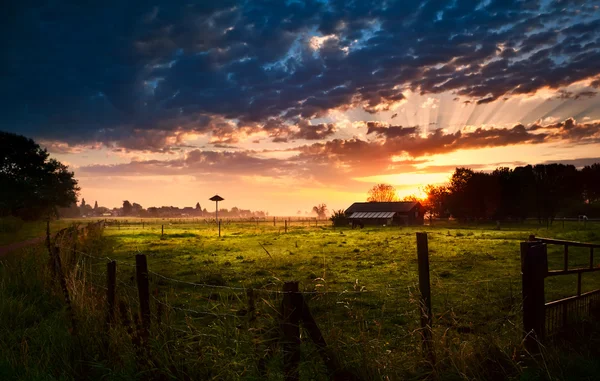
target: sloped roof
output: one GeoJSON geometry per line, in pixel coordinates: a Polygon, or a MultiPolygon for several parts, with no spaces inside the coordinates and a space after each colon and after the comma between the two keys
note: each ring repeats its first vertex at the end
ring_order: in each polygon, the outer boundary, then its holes
{"type": "Polygon", "coordinates": [[[348,218],[353,219],[375,219],[388,218],[392,218],[396,212],[355,212],[348,218]]]}
{"type": "Polygon", "coordinates": [[[397,212],[406,213],[412,210],[418,205],[420,208],[420,203],[416,202],[358,202],[351,205],[346,211],[347,214],[358,212],[397,212]]]}

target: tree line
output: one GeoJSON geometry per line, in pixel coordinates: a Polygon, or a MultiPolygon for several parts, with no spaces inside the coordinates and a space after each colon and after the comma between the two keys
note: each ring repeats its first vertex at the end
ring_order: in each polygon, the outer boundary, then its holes
{"type": "Polygon", "coordinates": [[[435,217],[453,217],[460,220],[479,220],[483,219],[506,220],[522,220],[526,218],[537,218],[540,223],[552,223],[556,217],[571,217],[581,215],[592,217],[600,217],[600,164],[596,163],[578,170],[575,166],[562,164],[544,164],[523,166],[512,169],[504,167],[498,168],[492,172],[477,172],[467,168],[456,168],[448,183],[440,185],[429,185],[424,189],[428,199],[423,203],[427,210],[435,217]]]}

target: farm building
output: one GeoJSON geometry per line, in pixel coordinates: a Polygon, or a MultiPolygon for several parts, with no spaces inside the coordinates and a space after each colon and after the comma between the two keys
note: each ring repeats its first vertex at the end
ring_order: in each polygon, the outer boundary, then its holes
{"type": "Polygon", "coordinates": [[[358,202],[353,204],[345,211],[350,221],[367,225],[422,225],[424,222],[424,210],[422,206],[419,202],[358,202]]]}

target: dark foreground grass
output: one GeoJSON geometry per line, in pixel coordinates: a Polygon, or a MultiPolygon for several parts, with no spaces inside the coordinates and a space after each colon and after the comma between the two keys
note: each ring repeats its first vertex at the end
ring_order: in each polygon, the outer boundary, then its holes
{"type": "MultiPolygon", "coordinates": [[[[534,225],[523,225],[494,230],[487,226],[464,226],[448,225],[414,228],[333,229],[329,227],[291,226],[286,235],[270,224],[224,224],[220,239],[214,226],[202,222],[165,225],[165,236],[161,236],[161,221],[151,224],[107,227],[103,238],[92,237],[77,247],[74,261],[65,258],[70,290],[77,329],[73,335],[60,290],[53,283],[47,268],[47,254],[41,249],[2,261],[0,323],[0,379],[282,379],[282,363],[278,327],[281,284],[289,280],[299,280],[309,306],[331,349],[348,371],[365,380],[435,379],[503,380],[508,379],[594,379],[598,369],[598,329],[591,324],[572,334],[569,342],[545,347],[542,356],[528,357],[521,344],[519,242],[531,235],[596,242],[600,241],[598,229],[539,229],[534,225]],[[421,352],[418,316],[415,231],[428,230],[431,265],[436,365],[426,362],[421,352]],[[146,253],[151,272],[151,304],[153,323],[147,349],[136,347],[136,320],[137,302],[133,264],[136,253],[146,253]],[[118,260],[118,297],[122,308],[116,323],[109,329],[105,324],[105,262],[104,255],[118,260]],[[256,313],[251,315],[246,289],[254,288],[256,313]]],[[[305,338],[302,345],[301,379],[328,379],[326,370],[314,346],[305,338]]],[[[547,281],[547,300],[572,295],[576,290],[573,278],[557,277],[547,281]]],[[[585,264],[589,253],[570,251],[572,265],[585,264]]],[[[561,267],[560,247],[549,251],[550,266],[561,267]]],[[[584,291],[600,285],[594,274],[584,274],[584,291]]],[[[63,256],[73,255],[72,247],[64,247],[63,256]]]]}

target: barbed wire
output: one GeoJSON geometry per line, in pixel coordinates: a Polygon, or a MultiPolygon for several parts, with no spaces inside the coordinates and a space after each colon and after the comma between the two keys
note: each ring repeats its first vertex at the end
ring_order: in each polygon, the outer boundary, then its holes
{"type": "Polygon", "coordinates": [[[467,285],[485,283],[491,283],[496,282],[500,280],[507,279],[511,279],[517,281],[517,278],[514,276],[503,276],[505,277],[500,277],[492,279],[485,279],[470,281],[461,282],[453,281],[448,282],[446,281],[440,281],[441,277],[434,278],[435,282],[436,280],[439,286],[439,284],[446,285],[467,285]]]}
{"type": "MultiPolygon", "coordinates": [[[[187,281],[180,279],[169,277],[154,271],[148,270],[148,274],[170,282],[196,287],[237,291],[246,292],[251,289],[255,292],[278,295],[294,293],[290,291],[275,290],[260,288],[254,288],[235,286],[216,285],[212,284],[187,281]]],[[[392,291],[405,290],[410,293],[411,288],[416,289],[416,282],[410,285],[394,287],[386,287],[382,289],[372,290],[367,289],[357,290],[349,290],[321,291],[317,290],[305,291],[299,291],[305,295],[316,295],[335,294],[340,296],[347,295],[356,295],[388,292],[392,291]]],[[[483,279],[471,281],[459,282],[450,282],[442,281],[434,275],[433,285],[438,286],[444,286],[469,285],[495,282],[506,279],[513,279],[517,281],[516,276],[507,276],[491,279],[483,279]]],[[[106,256],[94,256],[78,250],[74,250],[79,254],[94,259],[101,259],[109,261],[114,261],[120,264],[134,268],[138,266],[136,265],[106,256]]]]}
{"type": "Polygon", "coordinates": [[[198,314],[209,315],[217,317],[226,316],[228,317],[239,318],[237,315],[224,313],[217,313],[206,311],[200,311],[187,308],[183,308],[174,306],[170,304],[163,302],[162,301],[151,294],[150,297],[160,304],[171,309],[178,310],[184,312],[194,313],[198,314]]]}

